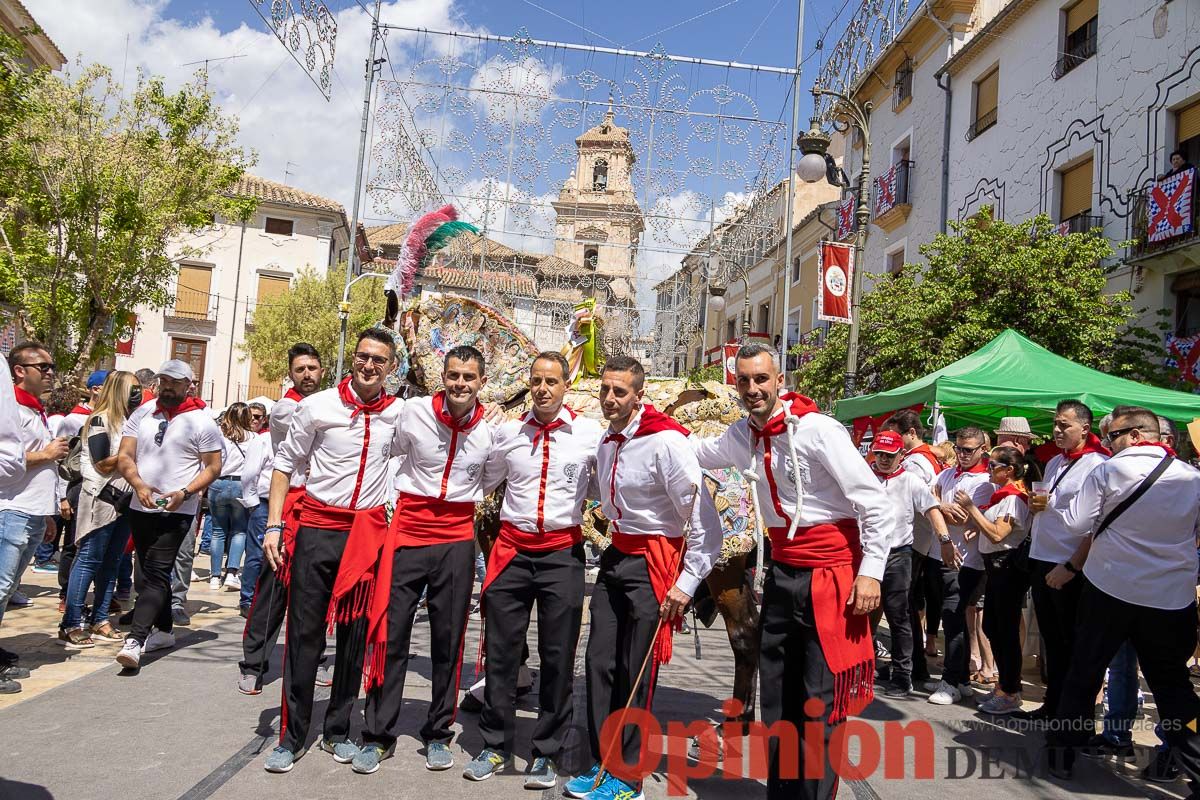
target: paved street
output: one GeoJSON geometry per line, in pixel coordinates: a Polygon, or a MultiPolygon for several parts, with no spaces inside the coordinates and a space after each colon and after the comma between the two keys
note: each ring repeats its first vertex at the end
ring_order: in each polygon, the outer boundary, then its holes
{"type": "MultiPolygon", "coordinates": [[[[48,634],[54,621],[52,576],[30,575],[26,587],[38,605],[6,615],[4,645],[24,651],[35,670],[26,692],[5,698],[0,709],[0,800],[108,800],[112,798],[312,800],[359,795],[386,797],[529,798],[516,776],[501,776],[482,784],[465,783],[458,771],[426,772],[418,738],[403,737],[396,755],[373,776],[358,776],[320,751],[311,751],[288,776],[267,775],[261,768],[262,755],[274,745],[279,724],[279,652],[263,694],[246,698],[235,691],[242,622],[234,613],[235,594],[211,593],[203,583],[192,584],[193,625],[179,631],[177,650],[148,657],[139,676],[124,675],[110,660],[116,645],[68,655],[48,634]]],[[[842,788],[840,798],[943,798],[948,790],[967,797],[1105,798],[1182,797],[1182,783],[1163,788],[1132,780],[1133,769],[1081,760],[1072,786],[1039,777],[1012,778],[1018,764],[1036,762],[1038,737],[1001,728],[972,713],[970,706],[934,707],[915,697],[902,701],[876,700],[864,717],[880,732],[888,721],[929,720],[935,736],[934,780],[914,780],[912,750],[904,757],[906,779],[887,779],[880,773],[842,788]]],[[[720,623],[699,635],[704,658],[697,660],[693,636],[677,640],[674,661],[664,672],[654,702],[662,722],[719,718],[719,705],[732,683],[732,661],[720,623]]],[[[404,716],[410,730],[418,730],[429,694],[428,627],[420,616],[404,716]]],[[[714,777],[690,784],[689,796],[727,800],[763,796],[762,784],[714,777]]],[[[458,768],[480,747],[476,715],[460,713],[461,735],[453,746],[458,768]]],[[[464,684],[470,680],[479,639],[479,618],[472,618],[463,673],[464,684]]],[[[517,741],[527,742],[535,712],[531,698],[523,701],[517,741]]],[[[665,773],[660,770],[646,782],[647,797],[668,797],[665,773]]],[[[329,690],[319,689],[319,719],[329,690]]],[[[583,683],[579,678],[577,700],[582,701],[583,683]]]]}

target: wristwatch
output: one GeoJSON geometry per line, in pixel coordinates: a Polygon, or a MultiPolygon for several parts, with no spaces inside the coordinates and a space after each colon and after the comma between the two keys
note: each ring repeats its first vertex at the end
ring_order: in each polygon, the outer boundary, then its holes
{"type": "Polygon", "coordinates": [[[942,544],[951,543],[951,537],[947,534],[939,535],[939,540],[942,544]]]}
{"type": "Polygon", "coordinates": [[[1066,569],[1073,574],[1080,574],[1081,570],[1075,567],[1071,561],[1067,560],[1061,565],[1066,569]]]}
{"type": "Polygon", "coordinates": [[[183,501],[187,501],[191,499],[196,493],[186,487],[181,490],[183,497],[183,501]]]}

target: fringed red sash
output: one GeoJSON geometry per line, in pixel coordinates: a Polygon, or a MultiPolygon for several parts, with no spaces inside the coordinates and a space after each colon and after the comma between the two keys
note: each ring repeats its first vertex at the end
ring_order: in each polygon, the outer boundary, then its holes
{"type": "Polygon", "coordinates": [[[349,534],[338,569],[327,613],[327,622],[331,630],[335,623],[347,623],[367,616],[366,652],[363,664],[364,685],[368,690],[382,684],[386,659],[387,635],[387,610],[390,596],[394,545],[384,506],[355,510],[330,506],[307,494],[302,504],[300,526],[337,531],[348,530],[349,534]]]}
{"type": "MultiPolygon", "coordinates": [[[[651,585],[657,600],[661,603],[677,579],[686,542],[683,537],[669,537],[661,535],[644,535],[626,534],[612,530],[612,545],[622,554],[642,556],[645,560],[651,585]]],[[[672,636],[682,625],[682,618],[678,617],[669,624],[662,625],[654,644],[654,659],[656,664],[668,664],[672,655],[672,636]]]]}
{"type": "Polygon", "coordinates": [[[295,546],[295,539],[299,526],[303,499],[306,495],[305,487],[289,487],[283,506],[281,520],[284,526],[282,533],[283,549],[282,559],[280,568],[276,572],[276,577],[286,587],[290,578],[290,565],[295,546]]]}
{"type": "Polygon", "coordinates": [[[471,501],[457,502],[408,493],[399,493],[391,523],[394,547],[411,547],[460,542],[473,539],[475,503],[471,501]]]}
{"type": "Polygon", "coordinates": [[[874,650],[868,615],[855,615],[847,604],[862,555],[857,522],[853,519],[798,528],[794,539],[788,540],[786,527],[769,528],[772,560],[791,566],[812,569],[811,594],[814,618],[823,653],[835,680],[833,704],[829,716],[829,723],[838,724],[850,715],[857,715],[873,700],[874,650]]]}

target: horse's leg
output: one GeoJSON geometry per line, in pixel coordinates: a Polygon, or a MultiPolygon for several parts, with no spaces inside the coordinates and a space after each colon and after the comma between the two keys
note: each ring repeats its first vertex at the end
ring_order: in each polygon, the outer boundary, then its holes
{"type": "Polygon", "coordinates": [[[732,721],[750,722],[755,718],[759,641],[759,627],[758,610],[753,600],[746,570],[746,555],[733,557],[724,567],[712,570],[707,581],[725,625],[734,657],[735,668],[733,698],[741,702],[744,711],[732,721]]]}

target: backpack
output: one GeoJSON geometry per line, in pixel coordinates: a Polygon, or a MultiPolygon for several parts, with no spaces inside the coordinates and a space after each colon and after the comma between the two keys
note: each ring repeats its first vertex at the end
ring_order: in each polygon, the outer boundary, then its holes
{"type": "Polygon", "coordinates": [[[77,435],[70,438],[68,445],[68,453],[58,464],[57,470],[59,477],[69,485],[77,484],[82,482],[81,461],[81,455],[83,440],[81,436],[77,435]]]}

